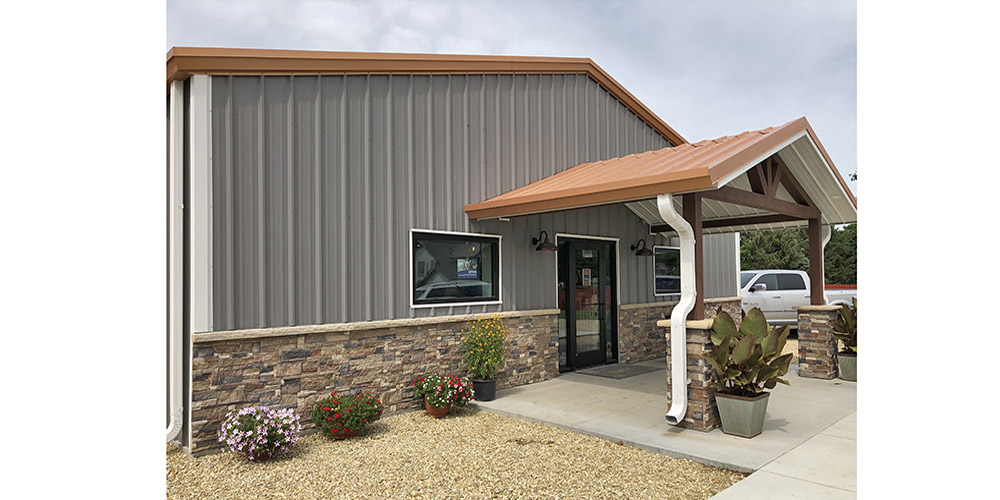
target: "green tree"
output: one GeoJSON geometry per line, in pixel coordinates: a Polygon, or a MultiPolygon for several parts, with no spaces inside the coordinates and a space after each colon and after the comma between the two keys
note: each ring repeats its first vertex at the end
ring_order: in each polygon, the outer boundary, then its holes
{"type": "Polygon", "coordinates": [[[806,230],[802,228],[795,228],[749,233],[741,233],[741,269],[747,270],[766,269],[779,269],[808,270],[808,240],[806,230]]]}
{"type": "Polygon", "coordinates": [[[826,247],[824,252],[826,284],[857,284],[857,224],[849,224],[832,231],[831,238],[826,247]]]}
{"type": "MultiPolygon", "coordinates": [[[[792,228],[741,234],[741,269],[747,270],[764,269],[785,269],[809,271],[808,236],[806,228],[792,228]]],[[[857,224],[850,224],[832,230],[831,238],[824,250],[825,282],[829,284],[857,284],[857,224]]]]}

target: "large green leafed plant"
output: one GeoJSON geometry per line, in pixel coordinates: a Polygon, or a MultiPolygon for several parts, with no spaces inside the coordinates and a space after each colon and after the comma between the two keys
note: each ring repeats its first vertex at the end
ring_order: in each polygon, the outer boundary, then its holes
{"type": "Polygon", "coordinates": [[[844,347],[843,353],[857,353],[857,300],[856,297],[852,299],[852,306],[842,304],[837,318],[833,326],[833,334],[837,339],[843,343],[844,347]]]}
{"type": "Polygon", "coordinates": [[[777,383],[790,384],[781,377],[787,373],[792,357],[792,353],[782,354],[789,332],[789,326],[769,328],[763,313],[757,308],[753,308],[746,315],[738,329],[730,314],[720,310],[713,323],[711,338],[715,350],[700,356],[710,363],[719,378],[708,385],[725,394],[752,397],[775,387],[777,383]]]}

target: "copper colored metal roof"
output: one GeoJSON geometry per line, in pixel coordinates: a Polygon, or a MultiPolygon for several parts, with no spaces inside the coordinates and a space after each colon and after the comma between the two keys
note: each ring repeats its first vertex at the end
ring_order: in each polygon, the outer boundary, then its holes
{"type": "Polygon", "coordinates": [[[175,80],[183,80],[194,74],[217,75],[328,75],[363,74],[587,74],[672,144],[686,144],[685,139],[636,98],[589,58],[462,55],[382,53],[182,47],[173,47],[167,54],[167,84],[175,80]]]}
{"type": "Polygon", "coordinates": [[[802,117],[780,126],[745,132],[738,134],[598,162],[584,163],[479,203],[466,205],[465,210],[469,217],[477,219],[520,215],[655,198],[658,194],[714,190],[742,169],[757,163],[791,140],[809,134],[855,206],[856,202],[806,120],[802,117]]]}

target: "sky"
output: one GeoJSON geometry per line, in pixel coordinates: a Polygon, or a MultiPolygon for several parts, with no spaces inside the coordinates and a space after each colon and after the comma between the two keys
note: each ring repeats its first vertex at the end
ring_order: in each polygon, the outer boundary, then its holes
{"type": "Polygon", "coordinates": [[[694,142],[782,124],[805,115],[851,189],[857,194],[856,183],[848,177],[857,170],[857,8],[854,1],[558,1],[428,1],[406,2],[287,0],[283,1],[213,1],[167,0],[167,47],[188,46],[456,54],[589,57],[687,140],[694,142]]]}

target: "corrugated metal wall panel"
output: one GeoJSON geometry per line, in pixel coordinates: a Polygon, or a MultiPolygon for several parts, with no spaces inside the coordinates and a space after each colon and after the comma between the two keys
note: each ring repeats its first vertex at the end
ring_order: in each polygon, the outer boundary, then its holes
{"type": "Polygon", "coordinates": [[[704,285],[706,298],[734,297],[739,295],[737,279],[739,271],[739,262],[738,237],[737,233],[724,233],[722,234],[707,234],[703,236],[705,271],[704,285]]]}
{"type": "Polygon", "coordinates": [[[632,256],[627,247],[645,236],[649,228],[623,206],[596,207],[577,211],[516,218],[509,222],[468,220],[463,205],[492,197],[576,164],[666,147],[668,143],[586,75],[464,75],[351,76],[213,77],[213,193],[215,330],[356,321],[485,311],[484,306],[419,309],[409,308],[409,232],[410,228],[503,234],[503,309],[555,307],[555,256],[531,249],[530,238],[545,228],[553,238],[556,232],[621,238],[622,303],[652,302],[652,263],[632,256]]]}

